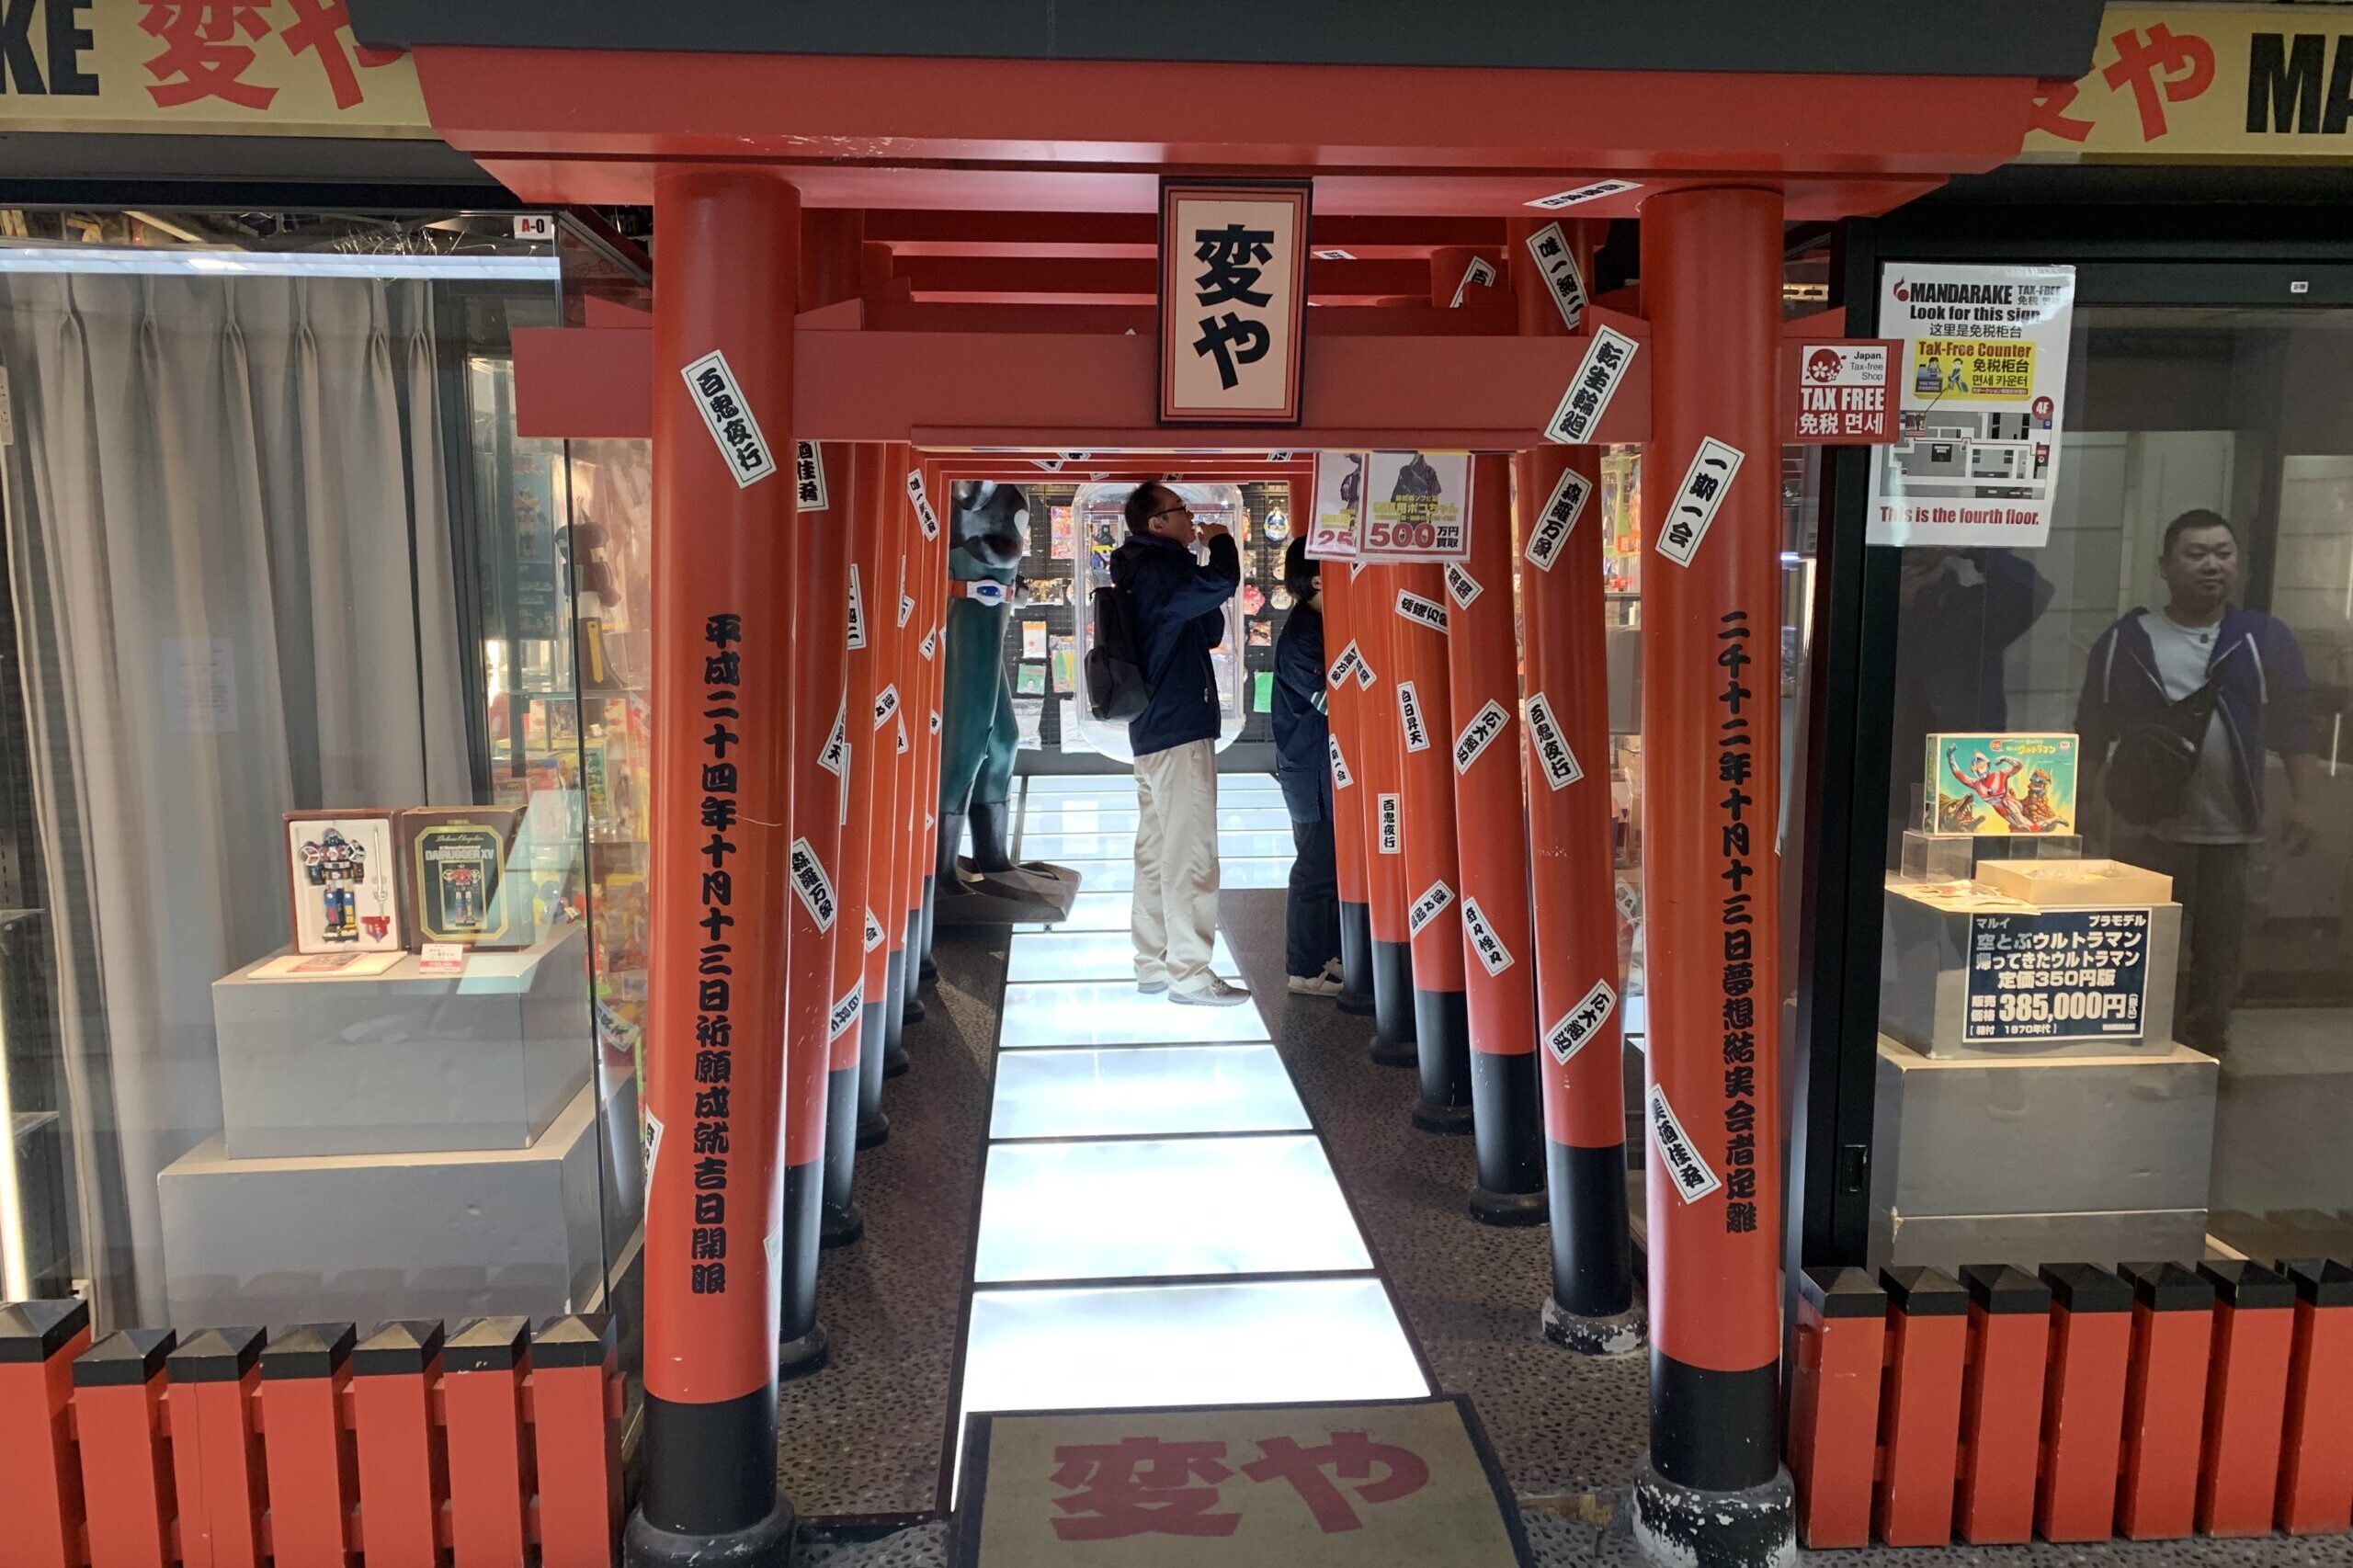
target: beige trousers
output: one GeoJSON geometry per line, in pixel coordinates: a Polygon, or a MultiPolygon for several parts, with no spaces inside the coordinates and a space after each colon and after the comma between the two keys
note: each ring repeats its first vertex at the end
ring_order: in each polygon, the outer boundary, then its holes
{"type": "Polygon", "coordinates": [[[1193,989],[1208,982],[1218,920],[1219,865],[1214,742],[1204,738],[1138,758],[1135,763],[1140,812],[1134,855],[1135,872],[1131,920],[1139,983],[1166,982],[1173,989],[1193,989]]]}

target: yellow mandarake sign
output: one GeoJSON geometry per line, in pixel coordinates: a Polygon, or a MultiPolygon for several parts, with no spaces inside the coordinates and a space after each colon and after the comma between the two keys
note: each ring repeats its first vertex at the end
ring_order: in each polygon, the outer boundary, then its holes
{"type": "Polygon", "coordinates": [[[362,49],[354,42],[343,0],[9,0],[0,6],[0,132],[51,131],[154,132],[423,139],[433,138],[413,63],[404,53],[362,49]]]}

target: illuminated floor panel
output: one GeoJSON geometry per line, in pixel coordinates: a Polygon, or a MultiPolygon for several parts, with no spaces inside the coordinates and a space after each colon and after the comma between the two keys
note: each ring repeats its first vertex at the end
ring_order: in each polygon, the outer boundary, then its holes
{"type": "Polygon", "coordinates": [[[1430,1391],[1383,1288],[1373,1278],[1066,1289],[976,1289],[967,1342],[962,1411],[1264,1403],[1424,1396],[1430,1391]]]}
{"type": "Polygon", "coordinates": [[[1279,888],[1286,887],[1294,857],[1288,853],[1278,858],[1222,858],[1220,873],[1222,888],[1279,888]]]}
{"type": "MultiPolygon", "coordinates": [[[[1138,825],[1139,812],[1131,801],[1124,806],[1030,806],[1022,816],[1026,834],[1033,835],[1131,833],[1138,825]]],[[[1226,831],[1279,832],[1285,835],[1287,844],[1290,821],[1287,808],[1280,805],[1222,804],[1218,813],[1218,828],[1226,831]]]]}
{"type": "Polygon", "coordinates": [[[1291,1135],[994,1144],[984,1180],[974,1278],[977,1283],[1362,1270],[1372,1265],[1317,1137],[1291,1135]]]}
{"type": "Polygon", "coordinates": [[[1005,1053],[997,1062],[990,1135],[995,1138],[1150,1136],[1184,1133],[1305,1131],[1311,1124],[1278,1052],[1268,1044],[1093,1050],[1043,1050],[1005,1053]]]}
{"type": "MultiPolygon", "coordinates": [[[[1055,834],[1025,833],[1020,841],[1020,858],[1066,863],[1074,860],[1104,860],[1133,856],[1135,836],[1132,828],[1099,833],[1055,834]]],[[[1218,836],[1221,859],[1289,858],[1295,854],[1292,837],[1287,826],[1279,832],[1221,832],[1218,836]]]]}
{"type": "Polygon", "coordinates": [[[1008,984],[1004,996],[1000,1044],[1007,1050],[1062,1045],[1139,1045],[1266,1041],[1269,1037],[1255,1005],[1221,1007],[1189,1006],[1137,993],[1131,981],[1116,983],[1008,984]]]}
{"type": "Polygon", "coordinates": [[[1066,919],[1052,923],[1017,923],[1011,927],[1015,933],[1063,932],[1128,931],[1131,922],[1131,895],[1127,892],[1094,891],[1083,885],[1066,919]]]}
{"type": "MultiPolygon", "coordinates": [[[[1134,947],[1125,924],[1127,909],[1123,902],[1121,926],[1110,932],[1075,932],[1017,936],[1011,943],[1006,978],[1009,983],[1132,980],[1134,947]]],[[[1211,961],[1214,972],[1237,983],[1241,972],[1222,933],[1215,939],[1211,961]]]]}

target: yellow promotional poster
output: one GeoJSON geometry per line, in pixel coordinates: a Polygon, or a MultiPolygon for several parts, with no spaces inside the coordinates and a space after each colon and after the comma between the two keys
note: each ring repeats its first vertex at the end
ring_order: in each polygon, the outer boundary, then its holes
{"type": "Polygon", "coordinates": [[[1913,346],[1910,370],[1914,391],[1923,397],[1943,392],[1964,392],[1979,398],[2027,400],[2034,390],[2034,344],[1933,337],[1917,340],[1913,346]]]}
{"type": "Polygon", "coordinates": [[[2302,4],[2222,7],[2108,6],[2090,73],[2074,82],[2043,85],[2022,153],[2024,161],[2265,162],[2353,156],[2353,27],[2336,6],[2302,4]]]}
{"type": "Polygon", "coordinates": [[[0,22],[0,131],[156,132],[422,139],[433,138],[414,64],[404,53],[360,48],[353,40],[346,0],[248,0],[222,4],[178,0],[86,0],[80,4],[7,4],[0,22]]]}

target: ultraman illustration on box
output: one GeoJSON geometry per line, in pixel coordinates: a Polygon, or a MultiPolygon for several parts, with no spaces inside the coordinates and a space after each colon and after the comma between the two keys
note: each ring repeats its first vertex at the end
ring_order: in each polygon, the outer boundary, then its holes
{"type": "Polygon", "coordinates": [[[289,816],[286,824],[291,874],[291,908],[296,950],[302,954],[396,952],[406,947],[390,813],[350,812],[289,816]]]}

